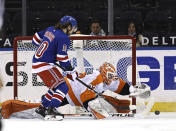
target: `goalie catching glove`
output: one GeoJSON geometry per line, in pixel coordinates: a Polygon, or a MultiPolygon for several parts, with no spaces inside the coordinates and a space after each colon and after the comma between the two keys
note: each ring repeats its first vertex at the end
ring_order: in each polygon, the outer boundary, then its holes
{"type": "Polygon", "coordinates": [[[144,84],[139,84],[134,86],[134,90],[133,93],[130,94],[130,96],[140,97],[141,98],[145,99],[150,97],[151,91],[150,87],[148,85],[144,84]]]}

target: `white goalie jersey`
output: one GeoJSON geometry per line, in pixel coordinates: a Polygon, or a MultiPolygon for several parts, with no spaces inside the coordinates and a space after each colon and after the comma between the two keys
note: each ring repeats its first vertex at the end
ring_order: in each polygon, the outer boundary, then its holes
{"type": "MultiPolygon", "coordinates": [[[[66,96],[68,102],[73,106],[82,106],[84,102],[91,99],[96,97],[96,93],[95,93],[83,85],[78,81],[76,79],[76,74],[74,74],[73,77],[74,81],[73,81],[69,79],[65,78],[66,82],[69,87],[69,91],[67,95],[66,96]]],[[[80,79],[85,83],[88,85],[91,85],[92,88],[99,93],[101,93],[107,90],[114,91],[112,92],[118,93],[120,92],[126,83],[126,82],[120,79],[119,78],[113,81],[112,81],[110,85],[107,85],[104,83],[103,82],[102,76],[101,76],[99,71],[97,70],[93,70],[92,74],[85,75],[81,78],[80,79]]]]}

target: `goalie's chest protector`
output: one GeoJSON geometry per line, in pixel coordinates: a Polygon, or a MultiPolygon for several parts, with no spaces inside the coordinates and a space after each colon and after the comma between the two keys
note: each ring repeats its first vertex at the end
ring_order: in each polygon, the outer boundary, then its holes
{"type": "MultiPolygon", "coordinates": [[[[77,105],[75,106],[79,106],[83,104],[80,98],[81,94],[85,92],[87,89],[88,88],[83,85],[78,81],[76,79],[73,81],[66,79],[65,79],[67,84],[69,87],[69,91],[67,95],[66,96],[67,99],[69,103],[70,104],[74,106],[77,105]]],[[[88,85],[94,80],[95,80],[97,76],[100,73],[96,71],[93,71],[93,73],[89,75],[87,75],[83,78],[81,78],[82,81],[88,85]]],[[[100,86],[101,86],[102,88],[103,84],[102,82],[100,86]]]]}

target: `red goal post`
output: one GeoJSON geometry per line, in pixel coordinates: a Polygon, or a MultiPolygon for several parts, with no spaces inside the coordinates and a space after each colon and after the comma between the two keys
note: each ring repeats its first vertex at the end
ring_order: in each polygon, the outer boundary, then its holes
{"type": "MultiPolygon", "coordinates": [[[[108,52],[105,51],[108,51],[110,57],[112,56],[113,58],[113,60],[110,59],[110,61],[114,62],[116,67],[116,63],[114,61],[116,58],[116,56],[119,57],[118,54],[114,56],[113,55],[114,52],[120,52],[118,48],[122,48],[122,54],[121,54],[122,56],[125,49],[125,48],[129,48],[130,55],[131,59],[131,66],[132,64],[131,71],[133,71],[129,74],[131,74],[132,81],[131,79],[132,86],[136,84],[136,40],[134,37],[128,36],[71,36],[70,38],[72,43],[76,40],[81,40],[83,44],[83,48],[85,47],[85,53],[87,53],[86,51],[90,51],[89,55],[95,52],[97,56],[98,55],[100,54],[104,55],[108,52]],[[112,49],[107,50],[111,45],[112,49]],[[131,42],[122,42],[125,41],[128,40],[131,42]],[[85,45],[88,44],[89,44],[89,42],[91,46],[85,45]],[[94,43],[97,47],[95,49],[94,43]],[[122,45],[124,44],[127,44],[127,46],[122,45]],[[97,43],[101,45],[96,45],[97,43]],[[115,47],[118,46],[120,47],[115,47]]],[[[32,36],[25,36],[23,37],[15,37],[14,39],[13,46],[13,50],[14,70],[14,99],[16,99],[19,97],[18,82],[18,76],[19,68],[21,67],[19,62],[22,58],[23,59],[29,55],[24,53],[29,51],[27,50],[29,49],[30,50],[31,47],[34,48],[31,46],[32,42],[32,36]],[[26,43],[26,45],[23,44],[26,43]],[[24,46],[24,47],[20,47],[22,46],[24,46]],[[22,56],[21,54],[22,52],[22,56]]],[[[90,55],[91,59],[96,59],[92,61],[96,61],[101,59],[98,58],[102,58],[105,56],[103,56],[96,58],[92,58],[96,55],[93,55],[93,57],[91,56],[90,55]]],[[[32,56],[30,61],[29,57],[24,63],[21,64],[30,63],[32,64],[32,56]]],[[[87,61],[88,58],[85,58],[84,61],[84,66],[87,61]]],[[[26,72],[29,73],[32,71],[28,69],[27,68],[26,72]]],[[[137,104],[136,103],[134,99],[133,101],[133,105],[137,104]]],[[[120,60],[122,60],[120,64],[123,64],[123,59],[120,60]]],[[[103,63],[101,62],[97,62],[98,64],[103,63]]],[[[73,49],[73,45],[71,44],[72,46],[71,48],[73,49]]],[[[126,64],[125,58],[124,60],[125,61],[124,63],[126,64]]],[[[31,51],[34,52],[34,50],[31,51]]],[[[28,53],[31,54],[33,53],[28,53]]],[[[92,65],[94,64],[93,62],[92,65]]]]}

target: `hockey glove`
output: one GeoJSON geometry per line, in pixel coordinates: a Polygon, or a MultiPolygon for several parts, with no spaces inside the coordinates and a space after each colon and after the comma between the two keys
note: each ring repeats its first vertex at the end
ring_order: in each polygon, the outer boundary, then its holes
{"type": "Polygon", "coordinates": [[[71,70],[73,71],[64,71],[68,74],[67,75],[66,74],[67,78],[73,81],[74,81],[74,80],[78,75],[77,71],[76,70],[76,69],[71,70]]]}

